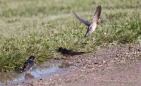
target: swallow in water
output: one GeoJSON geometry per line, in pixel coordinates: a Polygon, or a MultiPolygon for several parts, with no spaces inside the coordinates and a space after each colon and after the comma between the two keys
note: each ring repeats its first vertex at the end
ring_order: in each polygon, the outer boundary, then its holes
{"type": "Polygon", "coordinates": [[[59,47],[58,52],[59,52],[64,56],[71,56],[84,54],[86,52],[77,52],[70,50],[69,50],[65,48],[59,47]]]}
{"type": "Polygon", "coordinates": [[[30,68],[34,66],[34,61],[35,57],[33,56],[31,56],[27,59],[29,60],[26,60],[22,68],[22,70],[25,70],[32,69],[30,68]]]}
{"type": "Polygon", "coordinates": [[[84,37],[86,37],[92,33],[95,29],[99,23],[98,21],[100,17],[101,11],[101,6],[99,5],[96,10],[95,12],[91,23],[82,18],[74,12],[73,12],[77,19],[82,22],[86,25],[88,26],[87,32],[86,33],[84,37]]]}

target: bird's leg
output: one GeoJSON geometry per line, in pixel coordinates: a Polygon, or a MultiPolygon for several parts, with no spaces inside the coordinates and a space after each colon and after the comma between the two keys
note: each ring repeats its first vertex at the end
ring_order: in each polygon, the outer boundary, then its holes
{"type": "Polygon", "coordinates": [[[31,66],[30,70],[30,74],[33,68],[31,66]]]}

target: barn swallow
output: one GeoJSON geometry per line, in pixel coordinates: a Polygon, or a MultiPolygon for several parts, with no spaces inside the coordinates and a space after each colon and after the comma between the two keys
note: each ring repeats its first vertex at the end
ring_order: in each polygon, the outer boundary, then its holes
{"type": "Polygon", "coordinates": [[[101,11],[101,6],[99,5],[96,10],[95,12],[91,23],[86,20],[82,18],[74,12],[73,12],[77,19],[83,23],[87,26],[88,26],[87,31],[84,37],[86,37],[90,35],[95,29],[99,23],[98,21],[100,17],[101,11]]]}
{"type": "Polygon", "coordinates": [[[84,54],[86,52],[77,52],[70,50],[69,50],[65,48],[59,47],[58,52],[59,52],[64,56],[71,56],[84,54]]]}
{"type": "Polygon", "coordinates": [[[32,69],[30,68],[34,66],[34,61],[35,57],[33,56],[31,56],[27,59],[29,60],[26,60],[22,68],[22,70],[25,70],[32,69]]]}

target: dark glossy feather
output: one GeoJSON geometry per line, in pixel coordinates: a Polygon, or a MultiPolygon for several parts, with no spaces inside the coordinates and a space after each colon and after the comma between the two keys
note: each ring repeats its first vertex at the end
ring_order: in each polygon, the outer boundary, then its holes
{"type": "Polygon", "coordinates": [[[74,12],[73,12],[77,19],[83,23],[88,26],[90,26],[91,23],[82,18],[74,12]]]}
{"type": "Polygon", "coordinates": [[[84,54],[86,52],[77,52],[70,50],[69,50],[65,48],[59,47],[58,52],[60,52],[62,55],[67,56],[71,56],[84,54]]]}

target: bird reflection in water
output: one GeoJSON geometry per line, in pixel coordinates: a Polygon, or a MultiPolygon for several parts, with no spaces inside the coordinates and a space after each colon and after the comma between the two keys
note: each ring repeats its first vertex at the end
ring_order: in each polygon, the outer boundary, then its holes
{"type": "Polygon", "coordinates": [[[26,73],[24,77],[25,79],[26,80],[34,78],[34,76],[30,73],[26,73]]]}

